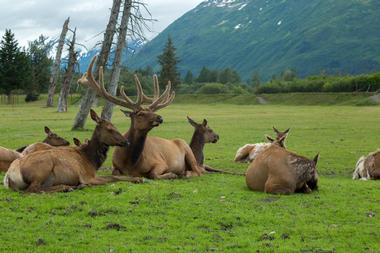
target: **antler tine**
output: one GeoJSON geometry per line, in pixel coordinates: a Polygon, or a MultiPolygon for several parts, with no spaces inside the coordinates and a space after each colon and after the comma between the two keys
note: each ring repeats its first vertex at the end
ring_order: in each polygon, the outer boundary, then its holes
{"type": "MultiPolygon", "coordinates": [[[[157,75],[154,75],[153,78],[153,85],[154,91],[153,97],[149,97],[142,92],[143,102],[148,103],[153,103],[157,98],[158,100],[159,94],[159,85],[157,75]]],[[[141,87],[142,87],[137,75],[135,75],[135,79],[137,83],[138,82],[141,87]]]]}
{"type": "Polygon", "coordinates": [[[140,105],[144,102],[144,98],[145,94],[143,92],[142,86],[136,74],[135,75],[135,80],[137,96],[136,105],[138,106],[142,106],[140,105]]]}
{"type": "Polygon", "coordinates": [[[165,107],[172,103],[175,97],[175,92],[173,91],[170,95],[166,100],[166,101],[156,106],[154,110],[156,111],[165,107]]]}
{"type": "Polygon", "coordinates": [[[175,94],[174,92],[171,92],[171,82],[169,81],[163,94],[149,106],[150,109],[154,111],[156,111],[168,105],[174,100],[175,94]]]}
{"type": "Polygon", "coordinates": [[[107,92],[104,86],[104,78],[103,67],[99,67],[99,79],[101,83],[101,85],[95,80],[93,74],[92,75],[93,67],[97,58],[97,56],[95,56],[92,60],[89,66],[85,75],[87,81],[87,85],[97,92],[98,95],[115,104],[118,105],[131,109],[135,108],[133,103],[130,102],[132,101],[125,101],[116,97],[112,95],[107,92]]]}

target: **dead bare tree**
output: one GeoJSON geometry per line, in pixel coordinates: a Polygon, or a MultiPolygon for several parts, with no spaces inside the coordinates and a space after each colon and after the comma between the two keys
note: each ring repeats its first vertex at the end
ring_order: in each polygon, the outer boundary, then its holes
{"type": "Polygon", "coordinates": [[[58,103],[57,111],[60,112],[67,112],[67,99],[69,94],[75,68],[77,61],[77,53],[75,49],[76,39],[76,27],[73,31],[73,35],[72,39],[69,44],[69,56],[68,60],[67,67],[63,81],[59,98],[58,103]]]}
{"type": "MultiPolygon", "coordinates": [[[[96,73],[98,73],[100,66],[106,65],[110,52],[114,36],[116,29],[118,19],[121,5],[121,0],[113,0],[113,4],[109,20],[104,36],[100,53],[96,63],[96,73]]],[[[80,109],[76,116],[72,129],[74,130],[83,129],[86,122],[86,119],[90,111],[91,107],[94,102],[96,97],[96,93],[91,89],[87,89],[86,93],[82,99],[80,109]]]]}
{"type": "MultiPolygon", "coordinates": [[[[111,80],[108,87],[108,91],[113,95],[116,95],[116,93],[120,76],[121,66],[121,59],[123,54],[123,50],[124,50],[126,46],[126,42],[127,30],[130,17],[131,10],[132,4],[132,0],[125,0],[123,10],[121,21],[119,28],[119,31],[115,53],[115,54],[112,66],[111,80]]],[[[106,100],[106,104],[103,108],[101,117],[104,119],[111,120],[112,116],[113,108],[114,104],[106,100]]]]}
{"type": "Polygon", "coordinates": [[[54,98],[55,90],[60,71],[61,57],[65,40],[69,27],[68,27],[70,19],[71,18],[67,18],[64,23],[63,26],[62,30],[58,43],[57,50],[55,58],[55,60],[51,73],[50,82],[48,92],[48,96],[46,106],[49,107],[53,107],[54,98]]]}
{"type": "MultiPolygon", "coordinates": [[[[151,15],[145,3],[139,1],[133,0],[125,0],[124,3],[123,12],[120,25],[118,31],[119,32],[117,42],[114,58],[112,66],[111,78],[110,82],[108,86],[108,92],[114,96],[116,95],[120,76],[121,66],[121,62],[123,54],[123,50],[127,49],[127,36],[128,36],[134,39],[146,40],[144,33],[145,29],[146,30],[150,31],[150,27],[147,25],[147,21],[154,21],[151,17],[151,15]],[[142,10],[148,14],[149,18],[145,18],[142,10]]],[[[102,112],[102,118],[104,119],[111,120],[114,104],[108,101],[107,100],[102,112]]]]}

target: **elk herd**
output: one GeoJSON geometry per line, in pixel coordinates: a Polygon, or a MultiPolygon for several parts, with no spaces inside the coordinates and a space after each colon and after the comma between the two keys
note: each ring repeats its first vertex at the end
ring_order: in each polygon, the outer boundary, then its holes
{"type": "MultiPolygon", "coordinates": [[[[94,90],[101,97],[123,108],[123,113],[129,118],[131,123],[128,130],[123,136],[112,123],[99,117],[92,109],[90,115],[96,126],[90,139],[82,142],[74,137],[74,146],[70,146],[69,142],[45,127],[46,138],[41,142],[36,143],[23,147],[15,151],[0,147],[0,171],[6,172],[4,179],[4,186],[9,189],[34,193],[47,192],[69,191],[87,186],[102,185],[112,182],[123,181],[138,183],[143,182],[143,178],[154,179],[174,179],[178,178],[200,176],[206,173],[220,173],[241,175],[245,176],[248,189],[274,194],[309,193],[318,189],[318,177],[317,166],[319,154],[311,159],[302,156],[288,150],[285,145],[290,129],[282,132],[274,127],[275,139],[267,135],[268,143],[247,144],[237,150],[235,157],[235,162],[249,163],[248,168],[245,174],[240,174],[216,169],[204,164],[205,159],[203,150],[206,143],[217,143],[220,136],[210,128],[206,119],[199,123],[187,116],[188,123],[195,128],[190,144],[181,139],[166,139],[148,135],[152,129],[161,125],[164,120],[157,112],[174,102],[175,94],[169,81],[161,95],[157,76],[153,78],[153,93],[151,97],[144,94],[142,86],[136,75],[135,79],[137,96],[135,101],[127,96],[123,88],[120,89],[120,97],[111,94],[105,89],[102,67],[99,71],[99,80],[95,80],[92,72],[97,57],[94,57],[85,75],[78,80],[79,84],[94,90]],[[106,159],[108,151],[111,146],[115,147],[112,158],[113,172],[108,176],[98,176],[97,171],[106,159]]],[[[352,179],[380,179],[380,150],[358,160],[352,179]]]]}

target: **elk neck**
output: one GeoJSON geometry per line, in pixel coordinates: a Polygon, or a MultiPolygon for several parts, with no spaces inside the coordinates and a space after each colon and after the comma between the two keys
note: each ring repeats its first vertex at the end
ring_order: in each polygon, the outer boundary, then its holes
{"type": "Polygon", "coordinates": [[[138,163],[140,157],[144,149],[145,143],[147,137],[148,131],[135,130],[132,126],[127,133],[126,136],[131,144],[126,148],[126,155],[128,163],[132,166],[138,163]]]}
{"type": "Polygon", "coordinates": [[[103,164],[107,157],[107,153],[109,149],[109,145],[106,144],[101,142],[98,135],[97,130],[97,128],[96,128],[91,139],[88,143],[88,145],[84,145],[84,146],[80,148],[81,151],[91,163],[95,166],[96,170],[99,169],[102,164],[103,164]]]}
{"type": "Polygon", "coordinates": [[[190,143],[190,148],[191,148],[196,159],[198,165],[203,165],[204,160],[204,156],[203,151],[205,143],[205,139],[203,135],[203,134],[196,130],[195,130],[190,143]]]}

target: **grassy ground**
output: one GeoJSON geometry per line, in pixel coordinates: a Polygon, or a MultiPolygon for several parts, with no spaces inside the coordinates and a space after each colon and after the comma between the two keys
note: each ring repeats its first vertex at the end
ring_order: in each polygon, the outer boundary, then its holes
{"type": "MultiPolygon", "coordinates": [[[[256,106],[228,105],[224,104],[204,105],[176,104],[160,112],[165,121],[163,125],[152,131],[151,135],[172,138],[177,137],[189,140],[193,129],[184,118],[189,115],[198,120],[207,117],[211,126],[221,137],[220,143],[206,146],[206,162],[212,166],[242,172],[247,168],[247,164],[236,164],[232,162],[236,149],[243,144],[263,141],[266,133],[271,134],[272,124],[281,129],[288,127],[292,128],[287,144],[290,149],[310,157],[321,151],[319,170],[321,175],[320,191],[309,195],[275,196],[247,191],[243,177],[224,175],[211,175],[185,180],[149,182],[141,185],[120,183],[68,193],[27,195],[9,191],[0,186],[0,211],[3,217],[0,226],[0,252],[189,252],[380,252],[380,191],[379,182],[351,181],[350,176],[357,158],[379,147],[378,127],[380,123],[380,107],[322,106],[256,106]]],[[[77,137],[81,139],[90,137],[91,131],[73,132],[69,130],[77,107],[71,107],[68,114],[57,114],[54,109],[42,108],[42,102],[30,105],[0,106],[0,146],[14,148],[43,139],[43,126],[48,125],[53,130],[67,138],[77,137]]],[[[113,122],[123,132],[129,127],[129,121],[116,109],[113,122]]],[[[90,123],[87,128],[92,129],[94,125],[90,123]]],[[[104,166],[110,166],[110,159],[104,166]]]]}

